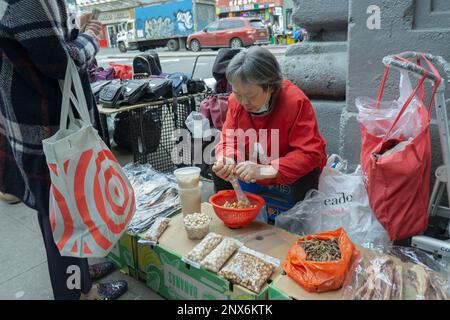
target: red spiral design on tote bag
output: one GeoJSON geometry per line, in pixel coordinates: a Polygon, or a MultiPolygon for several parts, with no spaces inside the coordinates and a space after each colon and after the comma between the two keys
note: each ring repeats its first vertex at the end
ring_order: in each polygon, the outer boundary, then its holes
{"type": "MultiPolygon", "coordinates": [[[[52,199],[50,220],[54,236],[56,229],[61,230],[58,234],[59,239],[54,238],[60,252],[67,246],[72,254],[76,254],[80,248],[87,255],[92,254],[95,245],[103,251],[109,250],[124,230],[133,216],[135,208],[135,200],[132,188],[124,175],[118,162],[109,150],[103,149],[98,152],[90,149],[81,153],[78,159],[72,159],[64,162],[63,169],[65,175],[64,182],[72,181],[73,176],[73,186],[68,186],[76,208],[75,212],[71,212],[63,195],[52,182],[51,195],[52,199]],[[78,230],[87,228],[88,234],[72,239],[74,230],[78,230]],[[80,244],[81,238],[85,240],[80,244]]],[[[49,164],[49,166],[58,180],[59,178],[56,164],[49,164]]]]}

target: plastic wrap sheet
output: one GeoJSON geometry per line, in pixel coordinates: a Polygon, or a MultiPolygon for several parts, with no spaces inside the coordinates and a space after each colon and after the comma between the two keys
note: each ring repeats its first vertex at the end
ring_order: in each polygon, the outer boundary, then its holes
{"type": "Polygon", "coordinates": [[[141,164],[131,163],[123,167],[124,171],[131,183],[135,192],[136,202],[136,212],[128,227],[129,234],[136,234],[141,233],[149,229],[158,217],[168,217],[181,209],[180,200],[177,191],[175,177],[171,174],[164,174],[156,171],[148,164],[141,164]]]}
{"type": "Polygon", "coordinates": [[[445,261],[435,259],[434,257],[419,250],[408,247],[390,246],[382,249],[378,248],[372,248],[376,251],[365,251],[363,255],[354,263],[344,283],[343,294],[343,299],[350,300],[446,300],[450,299],[448,265],[445,261]]]}

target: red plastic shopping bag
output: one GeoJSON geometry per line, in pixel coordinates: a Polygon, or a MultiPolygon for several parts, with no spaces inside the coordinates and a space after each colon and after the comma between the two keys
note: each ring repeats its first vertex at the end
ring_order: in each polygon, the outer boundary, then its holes
{"type": "Polygon", "coordinates": [[[118,79],[130,80],[133,79],[133,70],[131,65],[119,64],[110,62],[109,65],[114,68],[115,78],[118,79]]]}
{"type": "Polygon", "coordinates": [[[287,256],[283,264],[283,268],[287,275],[297,282],[301,287],[310,292],[323,292],[336,290],[342,287],[344,281],[350,266],[354,260],[359,254],[343,229],[340,228],[334,231],[326,232],[313,235],[309,235],[301,238],[291,247],[287,256]],[[327,262],[307,260],[307,255],[301,245],[305,240],[310,240],[313,238],[320,240],[331,240],[337,237],[342,259],[327,262]]]}
{"type": "MultiPolygon", "coordinates": [[[[428,109],[424,105],[423,83],[429,73],[425,70],[423,76],[402,107],[388,131],[382,136],[376,136],[370,133],[365,124],[361,124],[362,143],[361,156],[361,163],[364,173],[366,186],[370,204],[377,218],[386,230],[391,240],[398,240],[407,238],[424,232],[428,224],[428,210],[431,163],[431,147],[429,127],[431,109],[435,92],[439,84],[439,80],[435,86],[428,109]],[[419,107],[415,109],[418,114],[421,129],[417,136],[391,139],[392,132],[413,100],[419,103],[419,107]],[[394,152],[392,148],[399,145],[400,141],[404,145],[394,152]],[[419,98],[415,95],[420,92],[419,98]]],[[[375,110],[380,102],[389,70],[387,66],[375,106],[375,110]]],[[[422,54],[422,57],[429,65],[436,77],[441,78],[436,70],[422,54]]],[[[398,60],[405,60],[397,56],[398,60]]]]}
{"type": "Polygon", "coordinates": [[[77,69],[73,61],[69,58],[63,92],[60,124],[60,128],[55,135],[43,141],[43,147],[50,173],[51,180],[50,201],[50,221],[55,243],[62,256],[83,257],[102,257],[106,256],[125,231],[135,211],[135,199],[133,189],[117,160],[98,135],[97,131],[91,125],[86,102],[77,69]],[[80,119],[75,119],[71,106],[72,104],[78,112],[80,119]],[[72,82],[75,88],[76,96],[71,92],[72,82]]]}

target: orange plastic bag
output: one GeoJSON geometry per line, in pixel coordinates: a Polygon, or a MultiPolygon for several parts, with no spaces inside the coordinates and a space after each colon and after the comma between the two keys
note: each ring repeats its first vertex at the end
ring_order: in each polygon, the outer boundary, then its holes
{"type": "Polygon", "coordinates": [[[342,287],[347,272],[353,260],[358,253],[354,245],[350,240],[343,229],[339,228],[338,230],[303,237],[297,240],[296,244],[292,246],[283,264],[283,268],[286,273],[303,288],[310,292],[323,292],[336,290],[342,287]],[[337,237],[339,246],[341,253],[341,259],[336,261],[323,262],[313,261],[307,261],[305,251],[300,245],[303,241],[315,238],[319,240],[330,240],[337,237]]]}
{"type": "Polygon", "coordinates": [[[114,68],[115,72],[115,79],[133,80],[133,69],[131,65],[119,64],[111,62],[110,61],[109,65],[114,68]]]}

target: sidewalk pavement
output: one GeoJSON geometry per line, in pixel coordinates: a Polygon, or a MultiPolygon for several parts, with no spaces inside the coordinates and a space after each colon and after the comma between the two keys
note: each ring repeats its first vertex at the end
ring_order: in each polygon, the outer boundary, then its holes
{"type": "MultiPolygon", "coordinates": [[[[37,212],[28,208],[23,204],[9,205],[0,200],[0,234],[2,238],[0,242],[0,300],[49,300],[53,299],[45,250],[37,218],[37,212]]],[[[162,298],[143,283],[116,270],[115,272],[99,281],[106,282],[116,280],[126,280],[128,284],[128,290],[119,300],[162,300],[162,298]]],[[[132,161],[132,157],[129,153],[113,148],[112,150],[122,165],[132,161]]],[[[91,264],[107,260],[105,259],[88,259],[91,264]]]]}
{"type": "MultiPolygon", "coordinates": [[[[0,201],[0,233],[2,237],[0,244],[0,300],[48,300],[53,298],[43,240],[38,224],[37,213],[22,204],[10,205],[0,201]]],[[[129,287],[128,291],[119,299],[124,300],[161,300],[162,298],[142,283],[117,271],[100,281],[105,282],[115,280],[127,280],[129,287]]],[[[90,259],[90,263],[102,261],[105,259],[90,259]]]]}
{"type": "MultiPolygon", "coordinates": [[[[38,223],[36,211],[30,209],[23,204],[9,205],[0,200],[0,233],[1,237],[0,246],[0,300],[46,300],[53,299],[44,245],[38,223]]],[[[126,280],[128,284],[128,290],[119,300],[162,300],[163,298],[149,288],[143,283],[116,270],[115,272],[99,281],[104,282],[116,280],[126,280]]],[[[132,161],[132,155],[119,149],[111,148],[121,165],[132,161]]],[[[204,180],[202,191],[202,201],[207,201],[213,191],[212,182],[204,180]]],[[[90,263],[102,262],[106,259],[89,259],[90,263]]]]}

